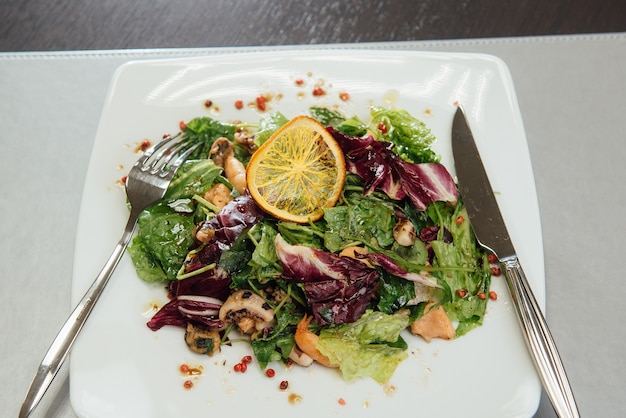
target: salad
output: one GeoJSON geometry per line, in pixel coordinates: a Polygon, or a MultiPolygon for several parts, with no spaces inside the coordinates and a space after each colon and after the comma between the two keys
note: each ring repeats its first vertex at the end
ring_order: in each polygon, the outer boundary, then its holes
{"type": "Polygon", "coordinates": [[[336,141],[345,156],[346,177],[340,197],[335,206],[324,208],[322,217],[315,222],[297,223],[277,218],[256,203],[240,180],[253,153],[290,120],[278,111],[253,122],[228,122],[202,116],[185,123],[183,134],[187,140],[202,144],[178,171],[163,200],[143,212],[138,223],[138,232],[128,250],[139,277],[146,282],[162,283],[170,299],[146,324],[154,332],[167,325],[185,328],[185,343],[195,352],[212,355],[228,344],[247,342],[262,369],[274,362],[294,363],[306,367],[314,363],[338,369],[345,379],[370,378],[385,384],[407,355],[407,339],[458,338],[482,324],[489,299],[491,275],[489,255],[478,246],[455,182],[430,147],[436,139],[424,123],[403,110],[372,107],[368,121],[346,116],[332,109],[311,107],[310,116],[324,126],[336,141]]]}

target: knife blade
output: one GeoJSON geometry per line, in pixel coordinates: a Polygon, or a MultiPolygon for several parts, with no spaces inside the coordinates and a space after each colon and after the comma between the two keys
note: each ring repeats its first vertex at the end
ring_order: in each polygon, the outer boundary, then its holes
{"type": "Polygon", "coordinates": [[[467,210],[469,220],[479,244],[498,258],[504,272],[508,288],[530,353],[542,383],[555,411],[559,417],[580,417],[574,396],[556,345],[537,301],[524,273],[502,216],[472,132],[462,107],[458,106],[453,119],[451,140],[453,157],[457,176],[459,191],[467,210]]]}

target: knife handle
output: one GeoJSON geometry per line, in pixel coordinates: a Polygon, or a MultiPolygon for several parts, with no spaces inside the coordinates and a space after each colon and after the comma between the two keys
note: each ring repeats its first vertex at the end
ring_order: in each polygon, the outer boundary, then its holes
{"type": "Polygon", "coordinates": [[[552,403],[554,409],[558,416],[563,418],[567,417],[576,418],[580,417],[571,387],[555,343],[540,308],[530,287],[517,257],[513,256],[501,261],[506,273],[506,280],[529,348],[546,392],[552,403]]]}

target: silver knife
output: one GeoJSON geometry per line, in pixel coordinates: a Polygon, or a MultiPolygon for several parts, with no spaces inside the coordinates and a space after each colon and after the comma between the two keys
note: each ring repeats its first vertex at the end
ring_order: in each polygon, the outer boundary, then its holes
{"type": "Polygon", "coordinates": [[[507,285],[517,312],[519,321],[529,349],[546,392],[552,403],[554,409],[559,417],[580,417],[576,402],[556,346],[544,317],[524,273],[502,217],[470,128],[462,108],[459,106],[454,116],[452,128],[452,148],[460,193],[467,210],[469,219],[479,244],[497,257],[505,273],[507,285]]]}

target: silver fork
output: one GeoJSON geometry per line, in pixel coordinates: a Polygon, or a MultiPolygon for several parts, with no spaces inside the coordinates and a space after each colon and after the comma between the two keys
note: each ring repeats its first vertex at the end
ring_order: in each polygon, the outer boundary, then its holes
{"type": "Polygon", "coordinates": [[[183,140],[180,132],[176,135],[169,137],[147,149],[130,170],[125,183],[127,197],[130,204],[130,214],[123,234],[105,265],[58,333],[45,355],[31,384],[20,411],[19,417],[24,418],[29,416],[41,400],[66,358],[92,310],[124,253],[133,234],[139,216],[144,209],[162,199],[175,173],[189,155],[197,148],[199,144],[191,146],[183,140]]]}

